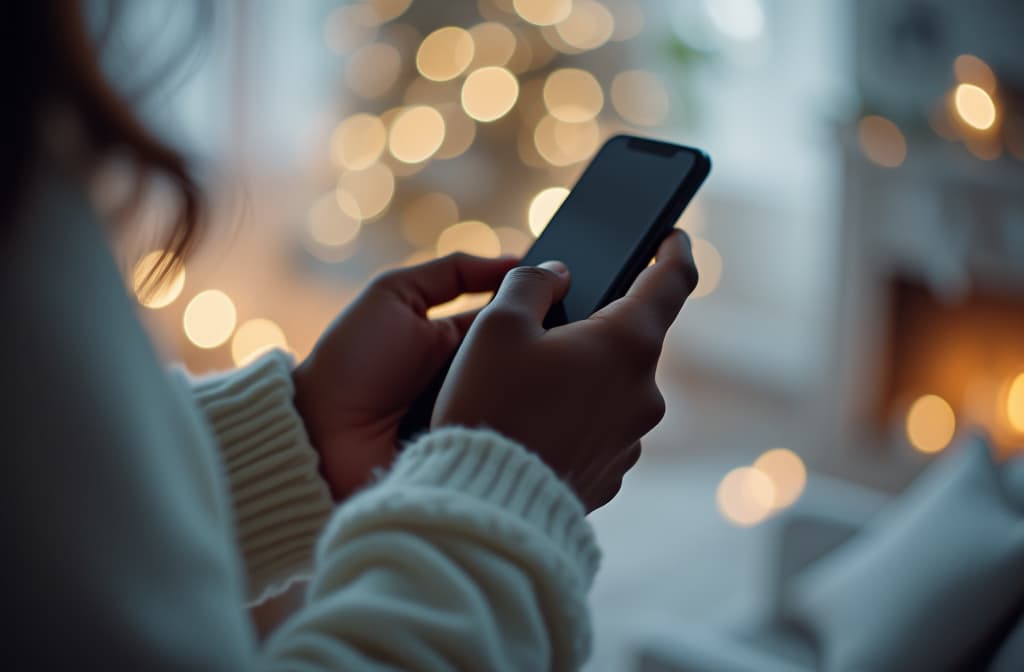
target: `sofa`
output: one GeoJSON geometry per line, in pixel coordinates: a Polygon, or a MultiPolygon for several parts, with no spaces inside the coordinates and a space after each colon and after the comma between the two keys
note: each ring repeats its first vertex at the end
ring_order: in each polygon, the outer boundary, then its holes
{"type": "Polygon", "coordinates": [[[638,672],[786,672],[820,670],[840,672],[951,671],[1024,672],[1024,457],[997,465],[983,436],[965,438],[929,467],[900,497],[892,498],[837,479],[812,474],[806,492],[794,506],[767,523],[772,537],[767,594],[711,625],[693,625],[648,637],[637,644],[634,670],[638,672]]]}

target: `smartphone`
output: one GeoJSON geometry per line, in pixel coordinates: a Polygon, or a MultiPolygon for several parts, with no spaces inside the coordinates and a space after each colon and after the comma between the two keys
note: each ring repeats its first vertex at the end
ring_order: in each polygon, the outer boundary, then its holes
{"type": "MultiPolygon", "coordinates": [[[[625,294],[636,278],[653,258],[660,243],[670,231],[709,173],[711,159],[700,149],[639,137],[620,135],[610,139],[602,146],[523,260],[522,265],[533,266],[548,260],[561,260],[570,269],[571,283],[567,294],[547,315],[543,326],[551,328],[584,319],[625,294]]],[[[407,439],[428,428],[434,404],[447,372],[446,368],[414,404],[399,427],[400,439],[407,439]]]]}

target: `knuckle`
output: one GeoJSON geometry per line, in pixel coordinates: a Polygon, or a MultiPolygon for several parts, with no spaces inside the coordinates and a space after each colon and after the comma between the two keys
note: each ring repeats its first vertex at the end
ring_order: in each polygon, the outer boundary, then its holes
{"type": "Polygon", "coordinates": [[[699,272],[695,263],[691,261],[685,261],[681,270],[682,278],[688,294],[692,293],[696,288],[699,282],[699,272]]]}
{"type": "Polygon", "coordinates": [[[649,430],[659,424],[664,417],[667,409],[666,403],[664,397],[658,389],[654,387],[643,405],[641,416],[642,416],[642,423],[645,427],[645,431],[649,430]]]}
{"type": "Polygon", "coordinates": [[[508,282],[515,283],[544,282],[548,282],[551,278],[551,274],[547,271],[538,267],[530,266],[520,266],[512,269],[506,277],[508,282]]]}
{"type": "Polygon", "coordinates": [[[524,316],[521,310],[512,305],[495,302],[483,310],[476,320],[480,327],[486,331],[501,331],[517,327],[523,322],[524,316]]]}

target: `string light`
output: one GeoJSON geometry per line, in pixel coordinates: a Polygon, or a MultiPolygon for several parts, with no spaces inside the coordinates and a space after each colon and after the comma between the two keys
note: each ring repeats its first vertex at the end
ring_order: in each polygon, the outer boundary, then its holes
{"type": "Polygon", "coordinates": [[[517,50],[518,42],[516,35],[511,29],[499,22],[489,21],[470,28],[469,33],[473,40],[474,48],[474,56],[470,67],[476,69],[488,66],[507,66],[517,50]]]}
{"type": "Polygon", "coordinates": [[[455,201],[447,193],[433,192],[417,197],[401,210],[400,217],[400,226],[403,237],[412,245],[422,247],[434,245],[441,231],[459,221],[459,210],[455,201]]]}
{"type": "Polygon", "coordinates": [[[188,339],[199,348],[210,349],[217,347],[227,341],[231,336],[236,324],[236,309],[230,298],[223,291],[212,289],[198,293],[188,304],[183,315],[184,330],[188,339]]]}
{"type": "Polygon", "coordinates": [[[929,394],[918,398],[911,406],[906,419],[906,433],[912,447],[922,453],[931,454],[939,452],[949,444],[955,434],[956,426],[955,414],[950,404],[937,395],[929,394]]]}
{"type": "Polygon", "coordinates": [[[147,292],[147,282],[152,276],[165,252],[161,250],[155,250],[143,256],[133,267],[132,278],[133,289],[140,304],[151,309],[158,309],[168,306],[176,300],[184,288],[186,275],[183,263],[175,273],[158,286],[147,292]]]}
{"type": "Polygon", "coordinates": [[[788,507],[796,501],[803,492],[806,484],[807,474],[806,468],[801,458],[793,451],[783,448],[776,448],[767,451],[757,458],[752,466],[766,475],[772,481],[774,493],[773,509],[777,510],[788,507]]]}
{"type": "Polygon", "coordinates": [[[964,123],[977,130],[986,130],[991,128],[995,123],[997,115],[995,104],[989,93],[979,86],[972,84],[959,84],[954,91],[954,104],[956,112],[964,123]]]}
{"type": "Polygon", "coordinates": [[[720,512],[726,520],[739,527],[750,527],[763,521],[774,509],[776,498],[775,488],[770,478],[760,470],[752,467],[739,467],[727,473],[720,483],[716,491],[716,502],[720,512]]]}
{"type": "Polygon", "coordinates": [[[575,0],[572,10],[568,17],[556,26],[557,35],[569,45],[579,50],[592,50],[601,47],[611,39],[615,29],[615,19],[609,9],[599,2],[592,0],[575,0]]]}
{"type": "Polygon", "coordinates": [[[1014,378],[1009,387],[1007,395],[1006,410],[1010,424],[1015,431],[1024,433],[1024,372],[1022,372],[1014,378]]]}
{"type": "Polygon", "coordinates": [[[902,132],[892,121],[877,115],[869,115],[860,120],[858,124],[858,137],[861,150],[864,156],[877,165],[888,168],[897,168],[905,161],[907,151],[906,142],[902,132]]]}
{"type": "Polygon", "coordinates": [[[354,219],[365,220],[374,218],[382,214],[389,206],[395,191],[394,175],[390,168],[382,163],[377,163],[364,170],[342,172],[339,178],[336,194],[341,210],[354,219]]]}
{"type": "Polygon", "coordinates": [[[339,6],[330,13],[325,21],[324,38],[328,48],[339,55],[348,54],[351,50],[373,41],[378,33],[379,19],[373,7],[362,4],[347,4],[339,6]]]}
{"type": "MultiPolygon", "coordinates": [[[[349,244],[358,236],[361,226],[360,220],[348,213],[357,208],[353,203],[344,209],[339,205],[337,192],[320,197],[310,209],[308,220],[309,233],[314,242],[325,247],[338,247],[349,244]]],[[[346,194],[343,198],[350,197],[346,194]]]]}
{"type": "Polygon", "coordinates": [[[612,80],[611,95],[613,105],[621,117],[629,123],[641,126],[657,126],[663,123],[668,116],[669,108],[668,94],[660,79],[652,73],[640,70],[630,70],[619,74],[612,80]]]}
{"type": "Polygon", "coordinates": [[[361,48],[350,56],[346,69],[346,79],[351,90],[362,97],[371,99],[380,97],[388,93],[396,83],[401,70],[401,55],[397,48],[387,43],[377,42],[361,48]]]}
{"type": "Polygon", "coordinates": [[[418,70],[425,78],[436,81],[445,81],[456,78],[468,68],[473,60],[475,47],[473,38],[466,30],[452,25],[434,31],[423,40],[417,52],[416,61],[418,70]]]}
{"type": "Polygon", "coordinates": [[[569,189],[557,186],[547,188],[535,195],[528,208],[528,220],[529,228],[535,237],[539,237],[542,232],[569,194],[569,189]]]}
{"type": "Polygon", "coordinates": [[[592,156],[600,144],[600,128],[595,120],[578,123],[567,123],[548,115],[539,122],[534,134],[535,147],[542,158],[552,165],[561,167],[584,161],[592,156]]]}
{"type": "Polygon", "coordinates": [[[436,153],[443,143],[445,135],[445,121],[441,114],[431,106],[413,106],[400,114],[390,127],[388,149],[397,160],[407,163],[419,163],[428,159],[436,153]]]}
{"type": "Polygon", "coordinates": [[[461,105],[454,103],[445,103],[440,105],[438,109],[444,119],[445,129],[444,141],[436,153],[436,158],[443,159],[451,159],[460,156],[469,150],[475,140],[477,127],[475,121],[466,115],[461,105]]]}
{"type": "Polygon", "coordinates": [[[462,88],[461,97],[463,108],[470,117],[482,122],[490,122],[499,119],[507,114],[515,104],[519,94],[518,79],[506,68],[490,66],[473,71],[467,78],[462,88]]]}
{"type": "Polygon", "coordinates": [[[500,241],[491,227],[480,221],[470,220],[455,224],[446,228],[440,235],[437,242],[437,256],[440,257],[457,252],[461,252],[483,257],[498,257],[501,253],[501,246],[500,241]]]}
{"type": "Polygon", "coordinates": [[[611,40],[617,42],[628,41],[640,35],[644,28],[646,20],[644,12],[639,3],[621,2],[614,2],[609,5],[613,13],[615,25],[611,40]]]}
{"type": "Polygon", "coordinates": [[[997,84],[995,75],[991,68],[981,59],[971,54],[964,54],[956,58],[954,62],[954,74],[958,82],[976,85],[990,94],[995,94],[997,84]]]}
{"type": "Polygon", "coordinates": [[[331,159],[337,166],[351,170],[364,170],[377,162],[384,150],[387,143],[387,130],[380,118],[369,114],[356,114],[341,122],[332,134],[330,144],[331,159]]]}
{"type": "Polygon", "coordinates": [[[516,13],[525,21],[540,26],[554,25],[566,19],[572,11],[573,4],[572,0],[513,0],[513,7],[516,13]]]}
{"type": "Polygon", "coordinates": [[[244,366],[263,354],[273,349],[288,350],[286,337],[281,327],[272,321],[265,319],[258,318],[249,320],[240,325],[232,338],[231,347],[232,358],[236,366],[244,366]]]}
{"type": "Polygon", "coordinates": [[[401,16],[407,11],[413,0],[368,0],[380,23],[391,21],[401,16]]]}
{"type": "Polygon", "coordinates": [[[552,72],[545,82],[543,89],[543,99],[546,107],[552,116],[561,121],[573,123],[579,123],[591,120],[599,114],[604,104],[604,96],[600,85],[592,74],[584,70],[573,68],[564,68],[552,72]]]}

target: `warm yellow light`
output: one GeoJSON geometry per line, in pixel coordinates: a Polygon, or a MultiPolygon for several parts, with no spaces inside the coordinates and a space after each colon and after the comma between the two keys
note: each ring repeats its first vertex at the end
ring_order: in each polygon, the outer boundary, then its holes
{"type": "Polygon", "coordinates": [[[456,103],[444,103],[437,108],[443,117],[445,125],[445,134],[444,141],[435,156],[439,159],[451,159],[462,155],[471,147],[476,137],[476,122],[468,117],[460,105],[456,103]]]}
{"type": "Polygon", "coordinates": [[[344,211],[339,203],[338,196],[336,192],[324,196],[317,200],[310,209],[308,220],[308,227],[311,238],[317,243],[329,247],[336,247],[348,244],[358,236],[361,226],[360,221],[344,211]]]}
{"type": "Polygon", "coordinates": [[[694,236],[691,239],[692,251],[699,275],[698,284],[689,298],[701,298],[710,295],[717,287],[721,279],[723,267],[722,257],[716,247],[709,240],[694,236]]]}
{"type": "Polygon", "coordinates": [[[559,37],[572,47],[581,50],[590,50],[599,48],[610,40],[615,30],[615,20],[611,12],[602,4],[593,0],[575,0],[572,11],[566,19],[556,25],[556,29],[559,37]]]}
{"type": "Polygon", "coordinates": [[[529,248],[533,241],[533,237],[519,229],[511,227],[496,227],[495,232],[499,239],[502,255],[509,255],[522,256],[529,248]]]}
{"type": "Polygon", "coordinates": [[[753,463],[753,467],[768,476],[774,486],[775,495],[773,508],[778,509],[787,507],[794,503],[800,496],[805,488],[807,477],[806,468],[801,458],[793,451],[783,448],[776,448],[765,452],[753,463]]]}
{"type": "Polygon", "coordinates": [[[393,20],[406,12],[411,4],[413,0],[368,0],[371,6],[375,12],[380,22],[385,22],[393,20]]]}
{"type": "Polygon", "coordinates": [[[236,310],[232,301],[224,292],[217,290],[207,290],[198,294],[188,303],[183,316],[183,324],[186,335],[193,344],[204,349],[215,348],[228,340],[234,330],[236,322],[236,310]]]}
{"type": "Polygon", "coordinates": [[[377,163],[364,170],[344,172],[340,175],[336,192],[338,202],[344,213],[357,220],[364,220],[373,218],[383,213],[389,205],[394,194],[395,185],[393,172],[383,163],[377,163]]]}
{"type": "Polygon", "coordinates": [[[365,98],[378,98],[388,93],[397,81],[401,70],[401,55],[397,48],[387,43],[375,42],[360,49],[350,56],[346,69],[346,81],[353,92],[365,98]]]}
{"type": "Polygon", "coordinates": [[[416,62],[419,72],[428,79],[436,81],[446,81],[459,76],[468,68],[474,57],[474,42],[472,36],[464,29],[452,25],[434,31],[423,40],[417,52],[416,62]]]}
{"type": "Polygon", "coordinates": [[[140,304],[151,309],[159,309],[167,306],[176,300],[183,290],[186,278],[185,270],[183,265],[171,276],[150,291],[147,291],[147,281],[158,265],[164,253],[163,250],[155,250],[145,255],[135,264],[132,274],[133,289],[140,304]]]}
{"type": "Polygon", "coordinates": [[[1007,406],[1006,410],[1009,421],[1014,430],[1018,432],[1024,432],[1024,371],[1016,376],[1010,385],[1007,397],[1007,406]]]}
{"type": "Polygon", "coordinates": [[[537,151],[544,160],[555,166],[566,166],[586,160],[597,150],[601,139],[600,128],[596,120],[573,124],[560,121],[547,114],[538,124],[534,132],[534,141],[537,151]]]}
{"type": "Polygon", "coordinates": [[[528,222],[530,230],[535,237],[540,235],[563,202],[569,194],[569,189],[557,186],[544,189],[532,199],[528,211],[528,222]]]}
{"type": "Polygon", "coordinates": [[[553,25],[565,20],[571,13],[573,6],[573,0],[513,0],[513,7],[515,11],[523,20],[540,26],[553,25]]]}
{"type": "Polygon", "coordinates": [[[937,395],[929,394],[919,398],[911,406],[906,419],[906,432],[911,445],[920,452],[929,454],[936,453],[944,449],[950,442],[955,434],[956,426],[955,415],[950,405],[943,399],[937,395]]]}
{"type": "Polygon", "coordinates": [[[954,94],[954,104],[956,112],[964,123],[973,128],[980,130],[987,130],[994,125],[997,115],[995,104],[988,92],[975,84],[961,84],[956,87],[954,94]]]}
{"type": "Polygon", "coordinates": [[[641,126],[656,126],[664,122],[668,115],[669,107],[668,94],[660,79],[652,73],[640,70],[631,70],[619,74],[612,80],[611,97],[613,105],[621,117],[629,123],[641,126]]]}
{"type": "Polygon", "coordinates": [[[471,220],[458,223],[446,228],[440,235],[437,242],[437,256],[443,256],[457,252],[463,252],[477,256],[486,257],[498,257],[501,253],[500,241],[491,227],[481,221],[471,220]]]}
{"type": "Polygon", "coordinates": [[[468,76],[462,88],[461,97],[463,108],[470,117],[482,122],[494,121],[506,115],[514,106],[519,94],[518,80],[508,69],[492,66],[476,70],[468,76]]]}
{"type": "Polygon", "coordinates": [[[232,358],[236,366],[244,366],[266,352],[275,349],[288,350],[287,341],[283,330],[275,323],[266,319],[257,318],[249,320],[240,325],[233,338],[231,344],[232,358]]]}
{"type": "Polygon", "coordinates": [[[405,163],[420,163],[430,158],[440,148],[445,136],[445,122],[440,113],[433,107],[423,105],[412,107],[401,113],[392,124],[389,135],[389,150],[394,157],[405,163]]]}
{"type": "Polygon", "coordinates": [[[721,481],[716,492],[716,500],[719,511],[728,522],[743,527],[750,527],[763,521],[773,510],[776,497],[775,488],[770,478],[758,469],[751,467],[739,467],[729,472],[721,481]]]}
{"type": "Polygon", "coordinates": [[[427,312],[427,317],[431,319],[439,319],[452,316],[482,308],[490,300],[492,293],[487,292],[483,293],[464,294],[449,302],[429,308],[427,312]]]}
{"type": "Polygon", "coordinates": [[[974,84],[991,94],[995,92],[997,85],[995,74],[989,66],[981,59],[971,54],[964,54],[956,58],[954,62],[954,73],[958,83],[974,84]]]}
{"type": "Polygon", "coordinates": [[[378,117],[368,114],[356,114],[342,121],[331,134],[330,149],[332,161],[339,167],[351,170],[362,170],[368,168],[378,160],[384,149],[387,141],[387,130],[384,124],[378,117]]]}
{"type": "Polygon", "coordinates": [[[864,156],[872,162],[882,167],[893,168],[900,166],[906,158],[907,148],[904,136],[898,127],[891,121],[883,117],[875,115],[870,115],[861,119],[858,125],[858,137],[861,150],[864,156]]]}
{"type": "Polygon", "coordinates": [[[501,23],[491,21],[476,25],[470,29],[469,33],[473,39],[475,52],[471,67],[476,68],[491,66],[506,66],[512,58],[517,48],[517,38],[510,28],[501,23]]]}
{"type": "Polygon", "coordinates": [[[610,4],[615,22],[615,28],[611,40],[618,42],[629,40],[638,36],[644,30],[646,18],[642,7],[637,3],[615,2],[610,4]]]}
{"type": "Polygon", "coordinates": [[[546,107],[552,116],[561,121],[576,123],[584,122],[594,118],[600,113],[604,103],[604,96],[600,85],[592,74],[584,70],[573,68],[564,68],[551,73],[545,82],[543,90],[543,99],[546,107]]]}
{"type": "Polygon", "coordinates": [[[434,192],[417,197],[401,210],[399,221],[403,237],[411,244],[417,247],[434,246],[440,232],[458,221],[459,213],[457,204],[449,195],[439,192],[434,192]]]}

